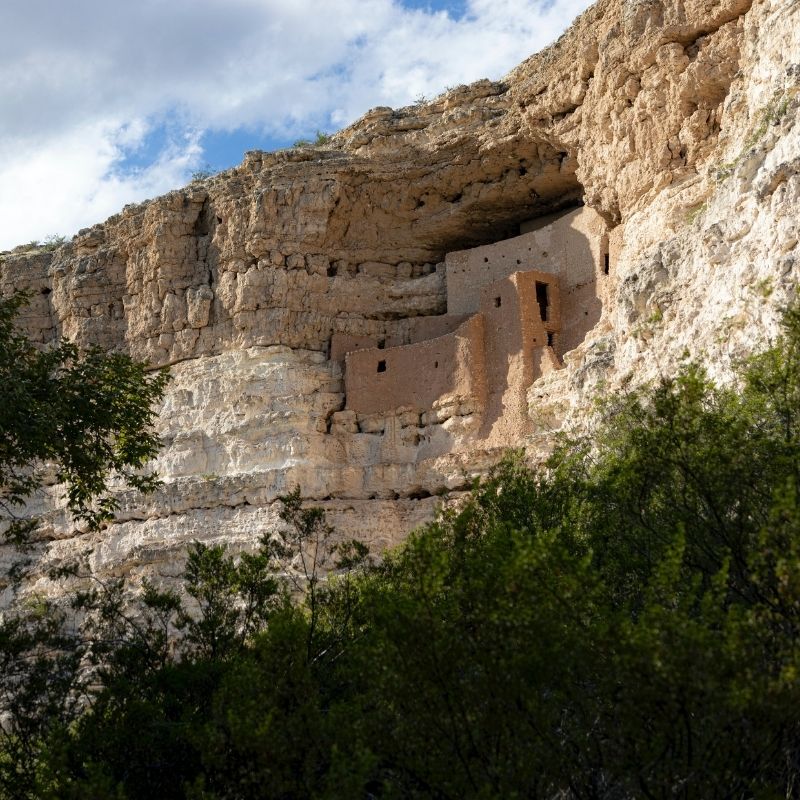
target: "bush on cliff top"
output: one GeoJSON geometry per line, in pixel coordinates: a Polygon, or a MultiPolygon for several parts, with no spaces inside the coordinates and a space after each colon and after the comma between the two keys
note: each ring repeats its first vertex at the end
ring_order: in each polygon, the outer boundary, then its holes
{"type": "MultiPolygon", "coordinates": [[[[183,615],[178,599],[152,592],[143,606],[149,626],[102,639],[112,643],[86,710],[70,725],[56,726],[36,744],[37,762],[27,790],[7,797],[68,798],[654,798],[773,798],[798,796],[800,761],[800,649],[800,313],[788,312],[782,341],[746,366],[737,389],[717,389],[696,366],[649,391],[611,400],[593,440],[564,442],[544,471],[533,473],[512,456],[475,488],[461,509],[445,511],[374,568],[363,567],[363,552],[343,553],[341,575],[326,584],[315,582],[305,604],[291,603],[269,569],[250,570],[248,582],[222,553],[195,549],[188,574],[189,591],[205,599],[193,623],[205,642],[233,642],[223,648],[186,644],[177,658],[166,645],[163,622],[183,615]],[[264,600],[257,622],[243,638],[240,611],[254,595],[264,600]]],[[[325,540],[324,521],[292,495],[286,502],[297,543],[325,540]]]]}

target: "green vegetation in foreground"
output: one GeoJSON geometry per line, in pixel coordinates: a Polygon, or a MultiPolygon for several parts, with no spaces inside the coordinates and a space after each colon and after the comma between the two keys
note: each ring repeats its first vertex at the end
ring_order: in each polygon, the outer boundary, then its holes
{"type": "Polygon", "coordinates": [[[124,616],[120,584],[86,592],[76,602],[87,612],[84,634],[63,641],[57,653],[30,645],[26,631],[67,631],[44,606],[3,624],[3,710],[7,714],[0,771],[3,798],[455,798],[788,798],[800,792],[800,683],[800,313],[788,312],[782,341],[744,367],[737,391],[716,388],[696,366],[648,392],[618,398],[606,406],[594,440],[564,442],[544,471],[533,473],[512,455],[475,489],[460,510],[447,510],[376,567],[367,567],[363,548],[340,547],[338,578],[319,582],[314,559],[327,557],[331,532],[319,510],[304,508],[298,492],[284,498],[288,540],[273,537],[254,555],[235,561],[220,548],[192,547],[186,575],[188,601],[148,586],[136,621],[124,616]],[[294,603],[274,568],[301,545],[305,554],[306,601],[294,603]],[[21,701],[9,706],[10,667],[32,659],[39,667],[28,670],[21,701]],[[82,682],[60,661],[76,650],[94,667],[92,680],[82,682]],[[186,633],[176,651],[167,642],[170,625],[186,633]]]}

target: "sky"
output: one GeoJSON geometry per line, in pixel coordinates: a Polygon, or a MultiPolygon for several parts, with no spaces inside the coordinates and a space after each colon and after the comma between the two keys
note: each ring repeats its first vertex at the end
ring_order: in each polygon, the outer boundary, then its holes
{"type": "Polygon", "coordinates": [[[185,185],[196,171],[218,171],[240,163],[246,149],[278,149],[321,132],[335,132],[377,105],[406,106],[421,96],[434,97],[446,88],[482,78],[498,79],[529,55],[553,41],[590,4],[589,0],[0,0],[0,100],[0,250],[55,235],[72,236],[78,229],[102,221],[125,206],[185,185]]]}

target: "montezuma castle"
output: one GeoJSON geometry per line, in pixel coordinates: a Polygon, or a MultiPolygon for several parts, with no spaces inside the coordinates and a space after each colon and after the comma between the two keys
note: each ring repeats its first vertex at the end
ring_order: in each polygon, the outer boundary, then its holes
{"type": "Polygon", "coordinates": [[[345,410],[338,418],[353,421],[372,415],[420,413],[435,422],[435,408],[454,407],[482,416],[478,436],[505,445],[524,432],[528,415],[526,391],[537,378],[561,367],[563,355],[576,347],[600,319],[605,280],[611,272],[611,238],[604,219],[590,208],[582,207],[521,223],[519,236],[480,247],[449,253],[439,268],[445,271],[447,311],[442,315],[410,319],[406,340],[333,334],[330,357],[342,367],[345,386],[345,410]]]}

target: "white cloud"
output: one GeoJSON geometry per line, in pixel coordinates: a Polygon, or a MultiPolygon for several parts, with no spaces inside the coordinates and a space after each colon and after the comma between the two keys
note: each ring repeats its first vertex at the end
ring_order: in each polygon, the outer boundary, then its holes
{"type": "Polygon", "coordinates": [[[0,248],[54,233],[70,234],[119,210],[123,205],[180,185],[205,159],[198,142],[204,130],[231,131],[247,127],[281,139],[348,122],[375,105],[405,105],[421,94],[434,95],[445,87],[485,77],[498,78],[524,58],[554,39],[590,0],[469,0],[464,17],[404,9],[396,0],[94,0],[4,0],[0,9],[0,30],[6,31],[0,66],[0,248]],[[167,117],[179,132],[143,169],[122,172],[124,158],[146,143],[148,133],[167,117]]]}
{"type": "Polygon", "coordinates": [[[143,169],[122,173],[116,168],[126,151],[146,134],[147,127],[138,119],[129,125],[107,121],[76,126],[62,133],[39,138],[6,140],[0,152],[0,248],[43,238],[49,234],[73,233],[82,227],[102,220],[121,209],[126,203],[158,195],[185,182],[187,173],[197,165],[201,152],[196,133],[182,141],[168,144],[153,162],[143,169]]]}

